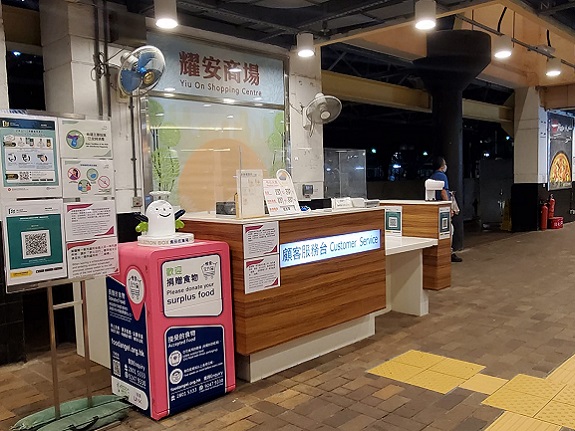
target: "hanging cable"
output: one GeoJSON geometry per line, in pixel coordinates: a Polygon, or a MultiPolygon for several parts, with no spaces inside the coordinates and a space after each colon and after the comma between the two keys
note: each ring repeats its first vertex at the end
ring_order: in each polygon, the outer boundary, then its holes
{"type": "Polygon", "coordinates": [[[546,32],[547,38],[547,42],[549,47],[551,47],[550,36],[550,32],[548,28],[547,30],[547,34],[546,32]]]}
{"type": "Polygon", "coordinates": [[[500,33],[501,33],[501,27],[502,21],[507,10],[507,7],[504,7],[498,22],[497,28],[497,32],[500,33]]]}

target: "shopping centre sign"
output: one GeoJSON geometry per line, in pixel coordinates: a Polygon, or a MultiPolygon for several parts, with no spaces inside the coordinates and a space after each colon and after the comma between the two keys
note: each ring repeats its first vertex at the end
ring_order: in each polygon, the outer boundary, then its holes
{"type": "Polygon", "coordinates": [[[280,267],[282,268],[324,260],[379,249],[381,248],[381,230],[368,230],[359,232],[313,239],[283,244],[280,245],[280,267]]]}
{"type": "Polygon", "coordinates": [[[166,62],[166,69],[156,89],[162,91],[169,91],[180,94],[228,99],[230,103],[237,101],[264,104],[284,105],[284,68],[281,60],[203,43],[187,38],[149,33],[148,38],[150,43],[160,49],[164,55],[166,62]]]}

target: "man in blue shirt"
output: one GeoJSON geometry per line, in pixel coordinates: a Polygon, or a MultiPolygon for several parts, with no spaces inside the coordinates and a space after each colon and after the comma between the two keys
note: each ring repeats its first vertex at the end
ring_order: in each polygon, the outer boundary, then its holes
{"type": "MultiPolygon", "coordinates": [[[[444,182],[444,186],[442,190],[437,190],[435,195],[436,200],[447,201],[452,199],[452,195],[449,189],[449,184],[448,179],[446,174],[447,168],[446,160],[442,157],[437,157],[434,161],[433,167],[434,171],[430,178],[434,180],[442,181],[444,182]]],[[[458,256],[452,251],[451,256],[451,262],[462,262],[462,258],[458,256]]],[[[454,214],[452,209],[451,216],[455,215],[454,214]]],[[[453,230],[453,224],[452,227],[453,230]]]]}

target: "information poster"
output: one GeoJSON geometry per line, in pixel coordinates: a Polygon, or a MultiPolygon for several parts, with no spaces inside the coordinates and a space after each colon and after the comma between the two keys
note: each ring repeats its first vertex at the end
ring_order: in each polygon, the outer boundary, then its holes
{"type": "Polygon", "coordinates": [[[245,294],[252,293],[280,286],[280,273],[279,254],[273,254],[275,255],[251,259],[244,260],[244,274],[245,294]]]}
{"type": "Polygon", "coordinates": [[[112,197],[114,193],[114,187],[113,183],[114,173],[112,161],[95,159],[88,160],[84,159],[80,160],[76,159],[62,159],[63,197],[66,198],[112,197]]]}
{"type": "Polygon", "coordinates": [[[65,216],[66,236],[66,241],[74,241],[112,236],[116,236],[116,223],[115,202],[108,200],[89,203],[67,203],[65,216]]]}
{"type": "Polygon", "coordinates": [[[109,121],[91,120],[59,119],[59,136],[60,138],[62,158],[105,158],[112,159],[112,144],[111,125],[109,121]]]}
{"type": "Polygon", "coordinates": [[[124,285],[109,276],[106,281],[111,357],[111,387],[114,394],[128,398],[129,402],[149,413],[150,405],[150,375],[148,365],[148,359],[146,314],[145,310],[137,316],[135,316],[124,285]]]}
{"type": "Polygon", "coordinates": [[[451,236],[451,207],[439,207],[439,239],[449,239],[451,236]]]}
{"type": "Polygon", "coordinates": [[[74,242],[68,242],[66,245],[67,251],[68,273],[68,277],[72,279],[79,278],[85,278],[105,276],[112,274],[118,271],[119,258],[118,257],[118,243],[116,237],[107,238],[74,242]]]}
{"type": "Polygon", "coordinates": [[[269,222],[243,225],[243,241],[244,259],[264,256],[266,255],[277,254],[279,249],[279,226],[277,221],[269,222]]]}
{"type": "Polygon", "coordinates": [[[237,185],[237,192],[240,204],[240,212],[239,216],[243,218],[257,217],[261,217],[265,215],[263,194],[263,171],[255,169],[253,170],[240,170],[236,171],[237,185]]]}
{"type": "Polygon", "coordinates": [[[297,198],[291,189],[283,187],[278,179],[263,179],[264,191],[264,196],[268,210],[270,216],[297,214],[301,212],[297,198]]]}
{"type": "Polygon", "coordinates": [[[172,414],[209,399],[224,395],[226,391],[225,372],[224,339],[224,328],[220,326],[208,326],[200,327],[192,326],[190,327],[171,327],[166,332],[166,348],[169,413],[172,414]]]}
{"type": "Polygon", "coordinates": [[[556,190],[560,189],[571,188],[573,179],[572,174],[572,165],[574,118],[570,116],[553,113],[548,113],[549,141],[549,190],[556,190]]]}
{"type": "Polygon", "coordinates": [[[219,316],[223,311],[221,277],[221,264],[219,255],[216,254],[170,261],[162,263],[162,282],[164,311],[165,317],[186,317],[219,316]]]}
{"type": "Polygon", "coordinates": [[[385,212],[385,235],[397,236],[402,237],[402,206],[384,206],[385,212]]]}
{"type": "Polygon", "coordinates": [[[0,120],[0,125],[2,188],[2,197],[11,199],[26,198],[62,197],[59,176],[59,164],[56,137],[56,123],[54,119],[39,117],[2,116],[0,120]]]}
{"type": "Polygon", "coordinates": [[[64,241],[63,214],[63,201],[58,199],[50,200],[35,200],[16,202],[7,202],[2,205],[6,282],[8,286],[18,284],[36,282],[66,277],[67,273],[64,241]]]}

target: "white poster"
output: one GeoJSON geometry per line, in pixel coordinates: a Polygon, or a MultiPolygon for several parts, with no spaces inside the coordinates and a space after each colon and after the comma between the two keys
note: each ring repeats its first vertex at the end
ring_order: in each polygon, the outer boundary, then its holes
{"type": "Polygon", "coordinates": [[[64,245],[63,208],[63,201],[59,199],[46,199],[3,203],[2,208],[6,281],[6,285],[12,285],[64,278],[67,274],[65,249],[64,245]]]}
{"type": "Polygon", "coordinates": [[[111,125],[110,121],[94,120],[59,119],[59,135],[61,146],[61,158],[78,158],[82,159],[97,158],[105,158],[112,159],[112,144],[111,125]]]}
{"type": "Polygon", "coordinates": [[[265,215],[263,194],[263,171],[255,169],[253,170],[240,170],[236,171],[237,185],[237,190],[240,206],[240,212],[239,216],[243,218],[257,217],[261,217],[265,215]]]}
{"type": "Polygon", "coordinates": [[[297,214],[301,212],[298,201],[296,197],[289,188],[287,189],[282,185],[278,179],[263,179],[264,192],[264,196],[268,209],[269,215],[273,216],[278,215],[284,215],[297,214]]]}
{"type": "Polygon", "coordinates": [[[114,187],[113,182],[114,174],[113,165],[111,160],[103,160],[93,159],[89,160],[67,159],[62,159],[63,194],[64,198],[86,198],[98,196],[101,197],[111,197],[114,193],[114,187]]]}
{"type": "Polygon", "coordinates": [[[58,146],[56,140],[56,120],[51,118],[25,116],[0,116],[0,131],[2,187],[2,196],[10,199],[29,198],[62,197],[62,193],[60,185],[58,146]]]}
{"type": "Polygon", "coordinates": [[[244,259],[246,259],[278,253],[279,249],[279,226],[277,221],[243,225],[243,241],[244,259]]]}
{"type": "Polygon", "coordinates": [[[67,203],[65,216],[66,238],[67,241],[75,241],[113,236],[117,235],[116,228],[116,223],[115,202],[110,200],[87,203],[67,203]]]}
{"type": "Polygon", "coordinates": [[[222,299],[221,274],[221,263],[219,254],[170,261],[162,263],[162,280],[164,315],[168,317],[185,317],[218,316],[222,313],[223,308],[222,299]]]}
{"type": "Polygon", "coordinates": [[[244,260],[244,278],[245,294],[247,294],[278,287],[280,286],[280,273],[279,254],[275,254],[275,255],[252,259],[244,260]]]}
{"type": "Polygon", "coordinates": [[[68,277],[72,279],[105,276],[118,272],[118,243],[116,237],[107,238],[74,242],[67,243],[68,277]]]}

